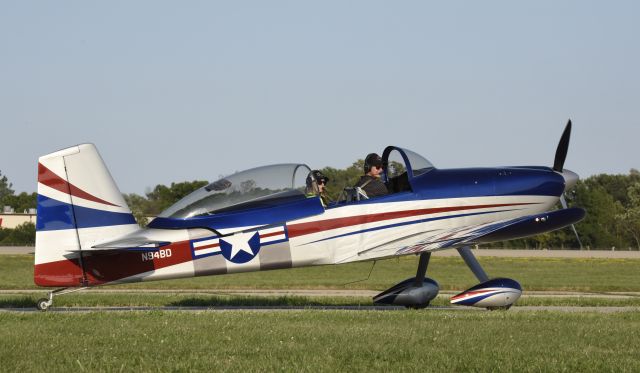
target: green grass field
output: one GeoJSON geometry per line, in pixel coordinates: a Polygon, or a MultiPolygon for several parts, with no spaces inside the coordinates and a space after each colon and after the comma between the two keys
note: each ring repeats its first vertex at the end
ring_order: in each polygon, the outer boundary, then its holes
{"type": "MultiPolygon", "coordinates": [[[[366,278],[373,263],[357,263],[335,266],[325,266],[227,275],[133,284],[119,285],[114,288],[179,289],[359,289],[383,290],[402,280],[414,276],[417,265],[417,257],[405,257],[377,262],[369,280],[351,283],[366,278]]],[[[612,291],[640,291],[640,260],[628,259],[561,259],[539,258],[503,258],[482,257],[478,259],[491,277],[510,277],[519,281],[525,290],[568,290],[601,292],[612,291]]],[[[461,259],[457,257],[432,257],[427,275],[437,280],[442,290],[461,290],[478,283],[461,259]]],[[[1,255],[0,260],[0,289],[37,289],[33,282],[33,257],[29,255],[1,255]]]]}
{"type": "Polygon", "coordinates": [[[539,312],[394,311],[325,311],[304,310],[285,312],[236,311],[230,312],[121,312],[0,314],[0,371],[300,371],[604,371],[640,371],[640,361],[637,346],[640,333],[640,313],[632,312],[610,314],[539,312]]]}
{"type": "MultiPolygon", "coordinates": [[[[32,308],[36,299],[44,295],[47,289],[40,293],[0,293],[0,371],[282,371],[634,371],[640,371],[640,355],[636,346],[640,341],[640,298],[544,297],[522,297],[517,305],[596,306],[636,307],[624,312],[612,313],[541,311],[416,310],[358,311],[354,310],[222,311],[147,311],[46,313],[1,311],[10,308],[32,308]]],[[[256,296],[223,295],[227,289],[361,289],[382,290],[414,274],[417,260],[411,257],[378,262],[369,280],[346,284],[366,277],[373,264],[365,263],[165,281],[109,287],[104,289],[130,289],[130,293],[102,293],[89,291],[56,297],[54,307],[134,306],[214,307],[219,306],[318,306],[371,305],[370,297],[256,296]],[[170,291],[159,293],[136,293],[137,289],[170,291]]],[[[640,292],[640,260],[577,259],[479,258],[489,275],[512,277],[520,281],[526,290],[573,290],[599,292],[640,292]]],[[[427,275],[438,280],[443,290],[461,290],[477,282],[460,258],[433,257],[427,275]]],[[[32,256],[0,256],[0,289],[37,289],[32,282],[32,256]]],[[[448,296],[440,295],[431,303],[436,306],[448,305],[448,296]]]]}

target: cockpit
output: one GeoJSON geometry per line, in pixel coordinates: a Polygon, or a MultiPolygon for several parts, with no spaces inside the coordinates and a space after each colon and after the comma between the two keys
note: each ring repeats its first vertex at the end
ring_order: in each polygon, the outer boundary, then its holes
{"type": "Polygon", "coordinates": [[[385,183],[390,194],[412,190],[411,182],[414,178],[423,175],[435,168],[433,164],[420,155],[410,150],[392,146],[388,146],[384,151],[382,155],[382,159],[384,167],[382,178],[385,183]]]}
{"type": "Polygon", "coordinates": [[[384,184],[387,190],[387,195],[370,197],[364,189],[357,186],[349,186],[345,187],[337,203],[348,203],[375,198],[375,199],[403,192],[410,192],[414,190],[412,185],[415,178],[425,174],[435,168],[432,163],[418,154],[409,150],[393,146],[388,146],[384,151],[382,157],[382,163],[383,171],[380,175],[381,180],[384,184]]]}
{"type": "MultiPolygon", "coordinates": [[[[325,209],[319,197],[310,196],[308,192],[307,177],[312,170],[305,164],[279,164],[250,169],[221,178],[193,192],[165,210],[148,225],[152,228],[168,228],[208,227],[215,229],[231,226],[239,226],[245,222],[252,221],[247,225],[268,224],[277,221],[286,221],[322,213],[325,209]]],[[[434,166],[424,158],[414,152],[389,145],[384,151],[382,156],[385,170],[381,177],[391,194],[412,191],[413,179],[430,171],[434,166]]],[[[354,201],[345,200],[330,204],[327,208],[337,207],[354,201]]]]}
{"type": "Polygon", "coordinates": [[[218,180],[193,192],[161,213],[159,217],[165,218],[184,219],[236,211],[271,207],[306,198],[305,195],[306,179],[311,170],[304,164],[279,164],[249,169],[218,180]]]}

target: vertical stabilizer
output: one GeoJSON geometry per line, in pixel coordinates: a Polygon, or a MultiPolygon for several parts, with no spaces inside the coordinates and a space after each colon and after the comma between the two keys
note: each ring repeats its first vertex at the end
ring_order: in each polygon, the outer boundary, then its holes
{"type": "Polygon", "coordinates": [[[46,286],[80,286],[84,281],[85,277],[82,266],[82,250],[90,248],[96,241],[119,237],[139,229],[134,218],[123,197],[93,144],[82,144],[40,157],[38,167],[38,194],[34,280],[37,285],[46,286]]]}

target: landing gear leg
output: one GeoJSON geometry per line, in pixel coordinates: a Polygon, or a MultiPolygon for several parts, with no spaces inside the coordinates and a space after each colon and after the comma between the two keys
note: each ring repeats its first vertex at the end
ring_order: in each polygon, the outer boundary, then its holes
{"type": "Polygon", "coordinates": [[[81,287],[77,288],[63,288],[59,289],[49,292],[48,298],[42,298],[38,300],[36,304],[36,308],[41,311],[45,311],[53,305],[53,297],[56,296],[66,294],[77,291],[87,289],[87,287],[81,287]]]}
{"type": "Polygon", "coordinates": [[[466,246],[461,248],[457,248],[457,250],[467,265],[471,270],[480,282],[484,282],[489,280],[489,278],[473,254],[468,246],[466,246]]]}
{"type": "MultiPolygon", "coordinates": [[[[431,252],[424,252],[420,254],[419,260],[418,267],[416,274],[414,286],[417,288],[423,287],[424,280],[428,266],[430,260],[431,252]]],[[[430,300],[429,302],[422,304],[407,305],[406,308],[415,309],[421,309],[425,308],[429,306],[430,300]]]]}
{"type": "Polygon", "coordinates": [[[420,287],[423,284],[426,273],[431,255],[431,252],[424,252],[420,254],[420,255],[418,267],[415,280],[416,280],[415,285],[416,287],[420,287]]]}

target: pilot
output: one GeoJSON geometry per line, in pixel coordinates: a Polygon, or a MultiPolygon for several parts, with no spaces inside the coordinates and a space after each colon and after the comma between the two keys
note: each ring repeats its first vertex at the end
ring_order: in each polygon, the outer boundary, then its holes
{"type": "Polygon", "coordinates": [[[377,153],[369,153],[365,159],[364,168],[365,175],[361,177],[355,186],[361,188],[366,193],[369,198],[371,198],[388,194],[387,186],[380,179],[383,168],[382,158],[377,153]]]}
{"type": "Polygon", "coordinates": [[[327,196],[325,191],[325,187],[329,180],[321,171],[317,170],[313,170],[308,174],[306,181],[306,189],[305,193],[307,197],[314,197],[319,196],[323,207],[327,207],[329,200],[327,196]]]}

